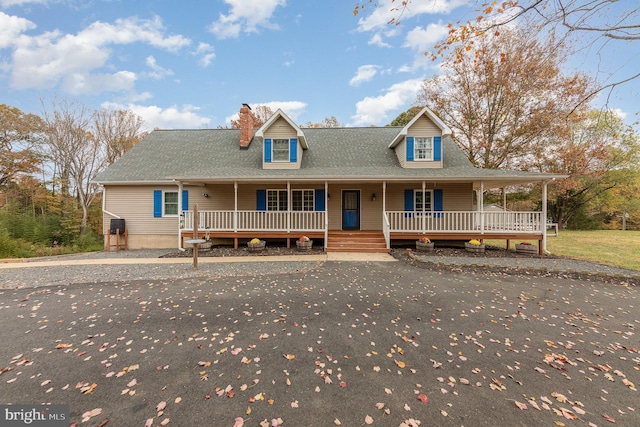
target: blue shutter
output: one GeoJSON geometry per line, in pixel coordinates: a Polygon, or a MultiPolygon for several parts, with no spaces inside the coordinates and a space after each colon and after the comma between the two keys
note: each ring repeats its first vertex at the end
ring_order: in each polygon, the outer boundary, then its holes
{"type": "Polygon", "coordinates": [[[182,193],[182,210],[184,211],[188,210],[188,190],[183,190],[182,193]]]}
{"type": "Polygon", "coordinates": [[[442,150],[441,137],[439,136],[435,136],[433,140],[434,160],[435,161],[440,161],[442,158],[442,150]]]}
{"type": "Polygon", "coordinates": [[[406,137],[406,160],[409,161],[413,161],[414,159],[414,137],[406,137]]]}
{"type": "MultiPolygon", "coordinates": [[[[435,189],[434,192],[434,211],[443,211],[443,190],[441,189],[435,189]]],[[[435,217],[439,218],[443,215],[441,214],[435,214],[435,217]]]]}
{"type": "Polygon", "coordinates": [[[268,138],[264,140],[264,163],[268,163],[272,161],[272,139],[268,138]]]}
{"type": "MultiPolygon", "coordinates": [[[[414,190],[412,189],[405,189],[404,194],[404,210],[407,211],[413,211],[414,209],[414,190]]],[[[405,217],[413,217],[413,213],[411,213],[405,212],[405,217]]]]}
{"type": "Polygon", "coordinates": [[[261,190],[257,190],[256,195],[256,210],[261,211],[266,211],[267,206],[266,205],[266,190],[262,189],[261,190]]]}
{"type": "Polygon", "coordinates": [[[153,197],[154,203],[153,214],[154,218],[158,218],[162,217],[162,203],[163,205],[162,196],[162,190],[154,190],[154,194],[153,197]]]}
{"type": "Polygon", "coordinates": [[[315,211],[325,211],[325,190],[323,189],[315,189],[315,211]]]}
{"type": "Polygon", "coordinates": [[[291,138],[290,141],[290,162],[294,163],[297,162],[297,138],[291,138]]]}

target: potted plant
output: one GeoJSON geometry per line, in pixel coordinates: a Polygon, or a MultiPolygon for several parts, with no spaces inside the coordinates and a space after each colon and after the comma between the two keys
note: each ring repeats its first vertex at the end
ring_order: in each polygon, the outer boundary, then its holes
{"type": "Polygon", "coordinates": [[[473,239],[468,242],[465,242],[465,250],[472,253],[484,253],[485,249],[485,244],[476,239],[473,239]]]}
{"type": "Polygon", "coordinates": [[[519,242],[521,243],[516,243],[516,252],[519,253],[531,254],[536,255],[538,254],[538,247],[529,242],[519,242]]]}
{"type": "Polygon", "coordinates": [[[204,237],[205,241],[204,243],[200,243],[198,246],[199,249],[205,249],[203,250],[211,249],[212,245],[212,243],[210,239],[210,231],[208,228],[205,232],[204,237]]]}
{"type": "Polygon", "coordinates": [[[301,236],[296,242],[296,246],[298,250],[303,251],[310,251],[312,248],[313,240],[309,239],[309,237],[305,236],[301,236]]]}
{"type": "Polygon", "coordinates": [[[434,244],[428,237],[424,236],[422,237],[416,241],[416,250],[418,251],[429,252],[433,251],[434,247],[434,244]]]}
{"type": "Polygon", "coordinates": [[[261,252],[265,249],[266,243],[266,241],[258,239],[259,238],[255,238],[253,239],[247,243],[249,253],[250,252],[261,252]]]}

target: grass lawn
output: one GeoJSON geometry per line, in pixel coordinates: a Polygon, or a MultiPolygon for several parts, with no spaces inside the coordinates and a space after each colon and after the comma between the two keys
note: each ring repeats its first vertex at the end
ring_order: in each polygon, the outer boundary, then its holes
{"type": "MultiPolygon", "coordinates": [[[[547,237],[547,250],[554,255],[595,262],[603,264],[636,270],[640,270],[640,231],[622,231],[610,230],[582,231],[560,230],[558,237],[547,237]]],[[[505,247],[505,241],[486,240],[486,244],[505,247]]],[[[511,242],[513,251],[516,242],[511,242]]],[[[531,243],[537,244],[536,240],[531,243]]]]}

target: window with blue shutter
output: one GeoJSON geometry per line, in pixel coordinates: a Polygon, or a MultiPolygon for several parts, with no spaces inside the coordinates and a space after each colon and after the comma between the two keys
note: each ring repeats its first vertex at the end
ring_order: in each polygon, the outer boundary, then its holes
{"type": "Polygon", "coordinates": [[[433,155],[434,161],[438,161],[442,160],[442,148],[441,137],[436,135],[433,139],[433,148],[434,152],[433,155]]]}
{"type": "Polygon", "coordinates": [[[163,203],[162,190],[154,190],[153,197],[154,205],[153,210],[153,214],[154,218],[158,218],[162,217],[162,205],[163,203]]]}
{"type": "Polygon", "coordinates": [[[294,163],[297,162],[297,138],[291,138],[289,142],[290,144],[290,162],[294,163]]]}
{"type": "Polygon", "coordinates": [[[264,163],[268,163],[272,161],[272,139],[268,138],[267,137],[264,141],[264,163]]]}
{"type": "Polygon", "coordinates": [[[325,190],[323,189],[315,189],[315,211],[325,211],[325,190]]]}
{"type": "Polygon", "coordinates": [[[406,160],[409,161],[413,161],[414,159],[414,137],[410,136],[406,138],[406,160]]]}
{"type": "Polygon", "coordinates": [[[266,190],[264,189],[258,189],[256,193],[256,210],[261,211],[266,211],[267,207],[267,203],[266,190]]]}
{"type": "Polygon", "coordinates": [[[182,210],[184,211],[188,210],[188,190],[183,190],[182,193],[182,210]]]}

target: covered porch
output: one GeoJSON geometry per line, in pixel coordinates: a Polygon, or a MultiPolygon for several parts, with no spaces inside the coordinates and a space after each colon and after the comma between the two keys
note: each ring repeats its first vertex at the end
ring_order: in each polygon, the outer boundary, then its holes
{"type": "MultiPolygon", "coordinates": [[[[454,183],[430,182],[391,184],[384,182],[378,184],[353,182],[339,185],[327,181],[321,184],[325,191],[315,189],[315,195],[323,197],[321,204],[323,210],[295,210],[290,198],[296,186],[290,182],[280,184],[289,202],[281,205],[287,210],[237,209],[207,209],[205,204],[198,212],[198,238],[208,236],[212,239],[232,239],[235,248],[239,247],[240,241],[255,238],[285,240],[288,248],[293,240],[305,235],[313,239],[322,239],[326,250],[333,250],[331,239],[344,239],[344,234],[337,234],[338,231],[349,231],[350,238],[356,239],[359,234],[369,239],[376,232],[383,241],[383,249],[388,251],[393,244],[426,236],[435,241],[463,241],[473,239],[497,239],[506,240],[508,245],[511,240],[537,240],[539,253],[543,253],[546,248],[546,182],[543,182],[543,210],[523,212],[509,211],[485,211],[483,202],[484,182],[469,183],[465,194],[456,197],[467,201],[457,205],[472,207],[474,198],[471,189],[476,189],[477,210],[442,209],[457,204],[446,198],[454,195],[454,183]],[[443,188],[445,192],[444,202],[436,200],[431,203],[423,203],[411,210],[401,210],[404,196],[400,194],[405,187],[417,188],[416,193],[423,192],[420,200],[427,200],[443,188]],[[358,227],[344,227],[356,215],[358,227]]],[[[180,247],[184,247],[184,240],[194,237],[194,211],[190,209],[179,212],[180,247]]],[[[238,183],[234,183],[234,207],[238,206],[238,200],[247,197],[238,183]]],[[[253,186],[246,191],[256,193],[253,186]]],[[[319,183],[306,185],[317,188],[319,183]]]]}

